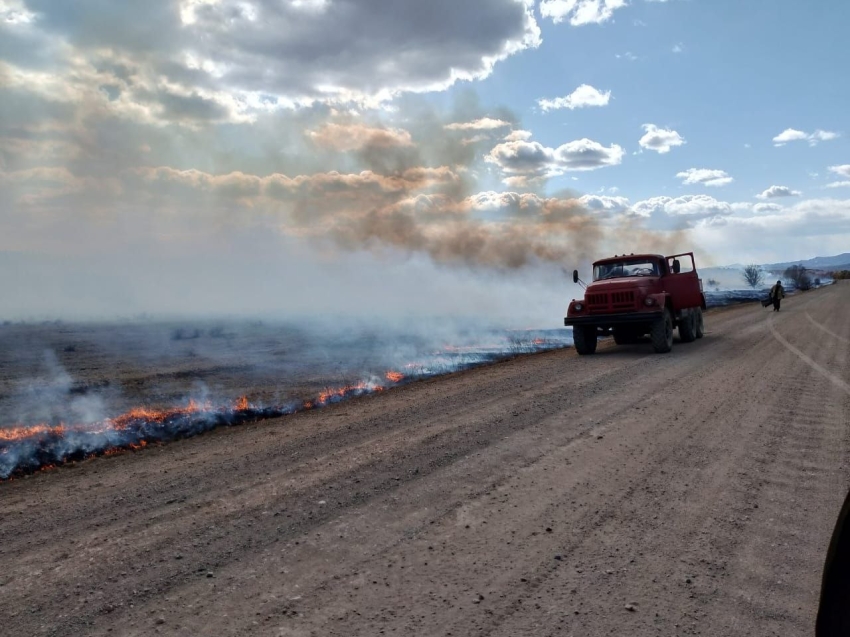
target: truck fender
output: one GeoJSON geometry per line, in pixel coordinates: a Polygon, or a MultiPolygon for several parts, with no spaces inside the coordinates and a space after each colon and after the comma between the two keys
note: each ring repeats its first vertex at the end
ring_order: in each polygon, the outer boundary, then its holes
{"type": "Polygon", "coordinates": [[[648,294],[646,298],[652,298],[655,302],[654,307],[662,308],[667,307],[672,311],[672,306],[670,298],[668,293],[664,292],[660,292],[658,293],[648,294]]]}

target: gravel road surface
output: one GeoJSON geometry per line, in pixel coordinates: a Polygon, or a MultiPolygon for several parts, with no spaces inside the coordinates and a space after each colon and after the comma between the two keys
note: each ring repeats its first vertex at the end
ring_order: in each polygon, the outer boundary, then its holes
{"type": "Polygon", "coordinates": [[[96,459],[0,484],[0,633],[7,635],[211,635],[327,636],[384,635],[499,636],[812,635],[826,543],[850,481],[850,285],[841,284],[787,299],[780,313],[749,305],[708,313],[705,338],[656,356],[649,345],[601,348],[595,356],[579,358],[572,349],[530,356],[412,385],[297,416],[226,430],[136,453],[96,459]]]}

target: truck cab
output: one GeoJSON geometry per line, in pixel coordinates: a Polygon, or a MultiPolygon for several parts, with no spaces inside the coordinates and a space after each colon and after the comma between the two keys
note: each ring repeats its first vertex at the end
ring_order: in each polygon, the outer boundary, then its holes
{"type": "MultiPolygon", "coordinates": [[[[678,328],[681,342],[690,342],[704,335],[703,311],[706,307],[701,281],[697,273],[693,252],[667,256],[652,254],[638,254],[620,255],[596,261],[593,265],[593,281],[586,287],[584,299],[572,299],[563,323],[573,328],[574,342],[579,355],[595,353],[598,336],[612,334],[617,344],[637,343],[648,335],[656,351],[660,353],[668,352],[672,349],[673,330],[678,328]]],[[[578,271],[573,272],[574,281],[578,282],[578,271]]]]}

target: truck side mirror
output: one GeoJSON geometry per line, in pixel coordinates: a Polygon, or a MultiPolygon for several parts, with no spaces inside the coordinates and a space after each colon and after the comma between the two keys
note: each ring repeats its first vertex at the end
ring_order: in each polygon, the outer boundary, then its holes
{"type": "Polygon", "coordinates": [[[578,283],[578,279],[579,279],[577,270],[574,270],[573,273],[573,281],[574,283],[578,283]]]}
{"type": "Polygon", "coordinates": [[[681,267],[680,263],[678,259],[674,259],[672,265],[672,269],[674,274],[679,274],[681,270],[681,267]]]}

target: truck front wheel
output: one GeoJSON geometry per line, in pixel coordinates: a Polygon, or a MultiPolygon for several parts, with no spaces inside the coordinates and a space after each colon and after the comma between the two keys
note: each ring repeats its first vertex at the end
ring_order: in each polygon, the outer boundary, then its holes
{"type": "Polygon", "coordinates": [[[673,336],[673,328],[672,317],[668,308],[663,309],[662,316],[653,323],[650,334],[651,340],[656,353],[666,353],[672,350],[673,336]]]}
{"type": "Polygon", "coordinates": [[[598,338],[596,326],[575,326],[573,329],[573,339],[576,350],[580,356],[595,353],[597,346],[598,338]]]}

